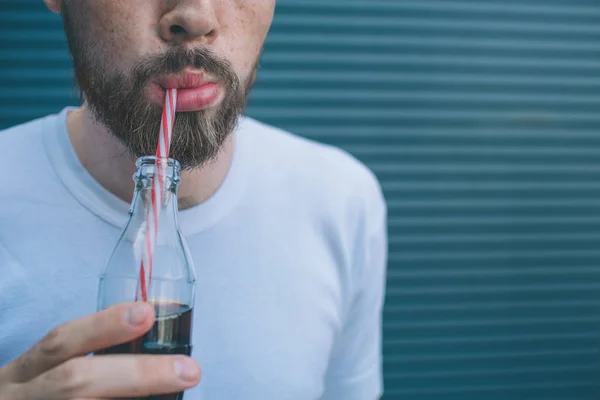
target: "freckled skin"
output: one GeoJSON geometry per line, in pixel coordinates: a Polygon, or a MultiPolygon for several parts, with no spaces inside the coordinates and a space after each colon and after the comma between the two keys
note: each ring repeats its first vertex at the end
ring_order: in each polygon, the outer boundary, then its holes
{"type": "Polygon", "coordinates": [[[73,14],[78,16],[77,26],[94,42],[96,54],[101,54],[109,69],[117,69],[125,72],[130,70],[137,60],[149,53],[159,53],[170,43],[161,36],[160,24],[171,19],[175,21],[185,18],[199,24],[204,24],[217,32],[209,38],[202,36],[193,38],[184,44],[191,47],[205,46],[224,59],[230,62],[234,70],[242,80],[250,77],[273,19],[275,0],[102,0],[84,1],[79,0],[67,2],[73,14]]]}
{"type": "Polygon", "coordinates": [[[179,161],[185,169],[198,169],[218,157],[221,149],[232,141],[227,139],[235,128],[236,119],[244,110],[247,95],[254,82],[259,58],[273,18],[276,0],[44,0],[53,11],[61,10],[67,39],[74,63],[75,76],[85,100],[83,109],[118,140],[129,156],[136,157],[154,153],[161,119],[160,103],[156,80],[169,74],[182,73],[184,67],[204,71],[206,77],[218,83],[220,91],[211,104],[205,104],[193,93],[187,92],[187,107],[183,101],[174,125],[170,154],[179,161]]]}

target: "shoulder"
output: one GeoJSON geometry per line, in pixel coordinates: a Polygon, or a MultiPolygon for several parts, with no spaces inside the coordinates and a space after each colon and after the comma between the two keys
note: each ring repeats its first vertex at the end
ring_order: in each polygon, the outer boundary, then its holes
{"type": "Polygon", "coordinates": [[[39,118],[26,122],[1,130],[0,131],[0,141],[3,145],[14,144],[16,145],[31,137],[31,136],[40,135],[43,130],[45,125],[51,120],[57,117],[53,115],[49,115],[41,118],[39,118]]]}
{"type": "Polygon", "coordinates": [[[53,123],[57,116],[51,115],[26,122],[0,131],[0,148],[3,149],[3,157],[0,157],[0,165],[4,168],[8,167],[16,162],[22,166],[25,159],[35,162],[35,157],[42,154],[43,150],[43,134],[53,123]]]}
{"type": "Polygon", "coordinates": [[[54,174],[46,153],[44,142],[44,136],[49,133],[48,129],[54,129],[56,116],[48,116],[5,129],[0,131],[0,149],[2,149],[2,157],[0,157],[0,189],[0,233],[6,233],[5,227],[11,226],[11,223],[21,220],[26,213],[24,208],[28,201],[47,200],[48,193],[43,192],[54,179],[54,174]]]}
{"type": "Polygon", "coordinates": [[[251,118],[245,117],[242,123],[244,134],[252,137],[254,154],[260,154],[261,164],[265,167],[274,168],[273,172],[296,178],[294,183],[319,186],[332,196],[336,194],[360,197],[370,202],[379,202],[382,196],[380,184],[375,174],[361,161],[347,151],[337,147],[306,138],[282,129],[261,122],[251,118]]]}
{"type": "Polygon", "coordinates": [[[353,155],[340,148],[303,137],[250,118],[244,118],[242,134],[247,135],[253,151],[253,162],[259,163],[265,180],[271,183],[271,189],[275,184],[277,190],[290,192],[289,200],[301,207],[305,207],[312,216],[336,225],[341,229],[374,231],[380,228],[386,217],[386,204],[380,183],[373,171],[353,155]]]}

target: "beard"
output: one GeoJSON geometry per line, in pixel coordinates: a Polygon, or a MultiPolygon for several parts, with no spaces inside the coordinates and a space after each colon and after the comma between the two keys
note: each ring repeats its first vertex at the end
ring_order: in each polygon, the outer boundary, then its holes
{"type": "Polygon", "coordinates": [[[104,126],[121,142],[132,157],[155,155],[161,121],[162,107],[149,101],[145,96],[145,92],[152,79],[162,75],[181,73],[185,67],[201,70],[213,77],[224,91],[221,103],[215,107],[194,112],[177,112],[173,128],[169,157],[178,160],[183,169],[199,168],[216,158],[225,141],[235,129],[239,116],[243,113],[254,75],[258,66],[258,57],[250,77],[243,82],[233,70],[229,62],[216,56],[206,48],[187,49],[182,46],[170,46],[164,53],[148,55],[139,59],[128,73],[111,70],[103,61],[111,58],[98,49],[100,41],[89,36],[89,28],[75,21],[84,19],[83,14],[71,15],[72,2],[63,2],[62,11],[65,31],[70,52],[72,57],[76,82],[95,119],[104,126]]]}

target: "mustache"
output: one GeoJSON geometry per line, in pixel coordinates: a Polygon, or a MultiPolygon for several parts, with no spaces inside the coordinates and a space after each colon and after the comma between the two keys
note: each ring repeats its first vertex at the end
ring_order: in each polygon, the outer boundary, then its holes
{"type": "Polygon", "coordinates": [[[228,61],[217,56],[209,49],[203,48],[188,49],[181,47],[170,47],[163,53],[143,56],[132,71],[137,85],[142,86],[152,78],[157,76],[171,74],[177,74],[181,72],[186,68],[192,68],[202,70],[226,85],[237,87],[237,77],[231,65],[228,61]]]}

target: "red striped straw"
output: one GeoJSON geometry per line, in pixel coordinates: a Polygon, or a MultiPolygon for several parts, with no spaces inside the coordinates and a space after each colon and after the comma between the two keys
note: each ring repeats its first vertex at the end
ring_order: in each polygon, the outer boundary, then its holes
{"type": "Polygon", "coordinates": [[[144,249],[140,269],[140,289],[142,301],[147,301],[148,287],[151,282],[154,251],[158,235],[160,211],[162,207],[165,183],[165,169],[166,169],[175,117],[177,98],[177,89],[170,89],[166,92],[163,110],[156,155],[156,164],[157,176],[154,181],[150,206],[146,218],[146,227],[144,249]]]}

